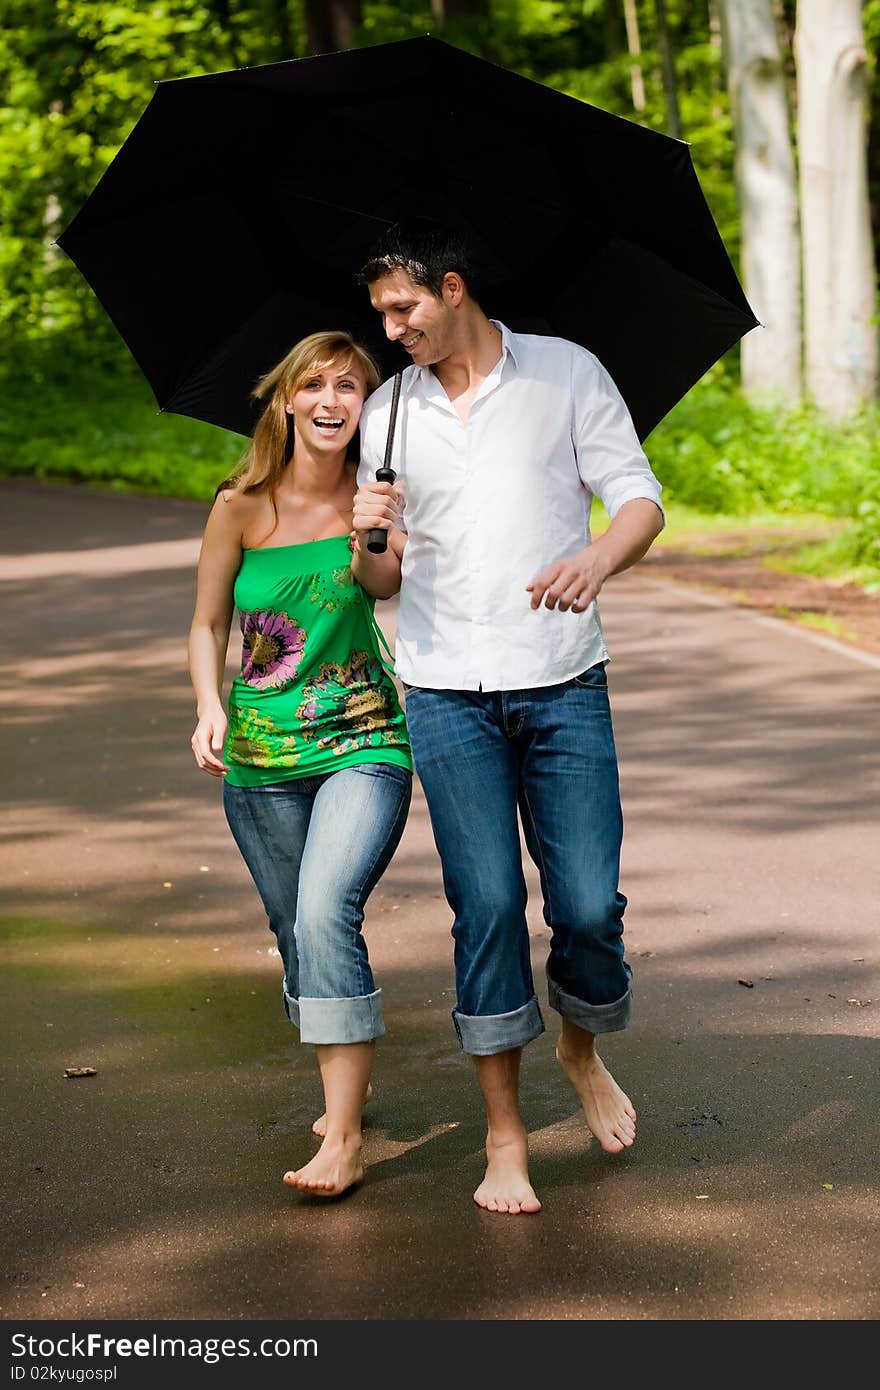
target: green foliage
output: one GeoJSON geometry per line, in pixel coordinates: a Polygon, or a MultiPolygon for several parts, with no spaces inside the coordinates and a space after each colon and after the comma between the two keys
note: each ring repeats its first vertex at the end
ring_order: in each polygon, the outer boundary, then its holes
{"type": "Polygon", "coordinates": [[[242,455],[246,440],[201,422],[160,413],[147,386],[117,340],[102,342],[89,361],[84,360],[78,337],[60,334],[48,343],[31,346],[0,368],[0,392],[6,405],[0,417],[0,474],[28,474],[38,478],[90,483],[117,489],[149,492],[208,500],[242,455]]]}
{"type": "Polygon", "coordinates": [[[839,562],[880,567],[880,410],[873,409],[844,424],[835,424],[809,406],[794,412],[750,405],[719,366],[706,376],[652,433],[645,447],[669,497],[704,512],[743,515],[760,511],[818,513],[845,518],[850,523],[830,548],[839,562]]]}

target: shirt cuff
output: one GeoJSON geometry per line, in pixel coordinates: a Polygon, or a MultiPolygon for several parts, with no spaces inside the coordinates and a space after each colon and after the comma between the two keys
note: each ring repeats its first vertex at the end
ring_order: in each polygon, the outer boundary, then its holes
{"type": "Polygon", "coordinates": [[[643,499],[654,503],[660,512],[664,529],[666,524],[665,513],[660,497],[659,490],[644,482],[635,482],[630,485],[614,492],[614,496],[602,499],[604,507],[612,521],[622,506],[632,500],[643,499]]]}

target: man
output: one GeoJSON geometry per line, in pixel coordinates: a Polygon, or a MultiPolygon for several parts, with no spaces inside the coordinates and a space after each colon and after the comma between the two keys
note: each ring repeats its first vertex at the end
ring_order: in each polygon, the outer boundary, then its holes
{"type": "Polygon", "coordinates": [[[565,340],[515,334],[482,312],[471,250],[458,236],[434,225],[391,228],[360,275],[390,339],[400,342],[413,361],[404,374],[394,456],[403,488],[372,481],[382,460],[390,410],[390,381],[369,398],[361,420],[362,459],[353,525],[359,539],[352,567],[366,589],[381,598],[401,590],[395,667],[407,691],[406,712],[416,766],[426,796],[454,923],[457,1000],[453,1018],[463,1051],[473,1055],[487,1113],[487,1174],[473,1196],[484,1209],[515,1214],[541,1209],[528,1175],[527,1133],[519,1111],[518,1080],[522,1047],[545,1030],[531,975],[517,811],[540,877],[551,942],[547,969],[549,1004],[563,1016],[557,1057],[580,1098],[588,1125],[606,1152],[619,1153],[635,1141],[635,1110],[597,1055],[595,1036],[627,1026],[632,990],[621,937],[625,899],[617,889],[622,822],[605,672],[607,656],[595,600],[605,580],[641,559],[663,526],[660,488],[639,445],[626,407],[609,376],[591,353],[565,340]],[[599,495],[613,521],[603,536],[590,543],[589,521],[592,496],[599,495]],[[380,527],[389,530],[389,550],[378,556],[366,550],[365,532],[380,527]]]}

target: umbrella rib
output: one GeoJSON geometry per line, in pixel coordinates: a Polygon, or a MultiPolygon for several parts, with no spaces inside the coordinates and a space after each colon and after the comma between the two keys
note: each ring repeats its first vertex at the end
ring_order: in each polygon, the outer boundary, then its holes
{"type": "Polygon", "coordinates": [[[385,226],[393,225],[392,220],[372,213],[367,213],[361,209],[357,209],[302,193],[297,190],[296,196],[297,200],[310,202],[337,211],[341,211],[358,218],[365,218],[385,226]]]}

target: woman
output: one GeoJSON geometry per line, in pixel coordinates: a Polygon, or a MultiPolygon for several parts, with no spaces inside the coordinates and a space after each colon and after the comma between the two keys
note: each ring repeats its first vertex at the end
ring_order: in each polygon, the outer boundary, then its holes
{"type": "Polygon", "coordinates": [[[324,1140],[312,1161],[282,1179],[291,1186],[322,1196],[337,1196],[362,1178],[361,1112],[369,1086],[376,1038],[385,1032],[379,991],[375,987],[361,930],[365,903],[399,844],[410,802],[412,765],[404,718],[379,652],[372,603],[351,573],[352,513],[357,464],[349,457],[364,400],[380,381],[375,363],[346,333],[315,333],[299,342],[259,383],[254,396],[267,401],[239,476],[221,485],[206,527],[199,564],[198,591],[188,650],[199,719],[191,743],[199,768],[224,780],[224,806],[230,827],[259,891],[284,964],[284,1006],[304,1042],[314,1043],[325,1096],[326,1115],[312,1127],[324,1140]],[[232,614],[237,605],[243,634],[242,667],[230,691],[228,724],[220,696],[232,614]]]}

